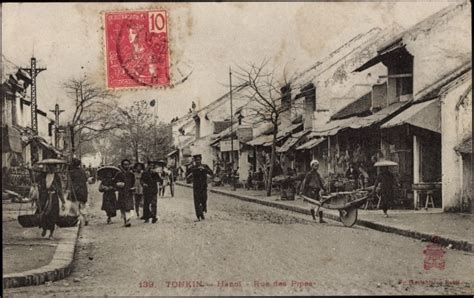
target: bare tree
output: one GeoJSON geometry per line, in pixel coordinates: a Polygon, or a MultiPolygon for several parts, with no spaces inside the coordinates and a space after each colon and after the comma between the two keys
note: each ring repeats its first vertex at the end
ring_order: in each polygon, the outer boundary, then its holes
{"type": "Polygon", "coordinates": [[[160,122],[157,116],[155,115],[151,106],[146,100],[135,101],[127,110],[118,108],[119,112],[115,119],[120,127],[115,136],[113,141],[117,150],[116,154],[123,157],[129,153],[134,156],[135,161],[156,159],[160,159],[164,158],[166,153],[169,152],[171,144],[171,126],[160,122]]]}
{"type": "Polygon", "coordinates": [[[119,128],[118,123],[112,120],[114,116],[114,100],[116,97],[106,90],[97,86],[85,77],[78,79],[74,78],[67,81],[63,85],[69,97],[75,101],[74,113],[68,124],[72,127],[71,132],[71,139],[74,141],[73,154],[79,149],[79,155],[81,155],[81,144],[92,141],[98,138],[104,133],[119,128]]]}
{"type": "Polygon", "coordinates": [[[253,103],[247,106],[251,120],[254,124],[263,123],[271,123],[273,130],[273,138],[271,150],[270,166],[267,183],[267,195],[271,196],[272,179],[276,157],[276,147],[279,124],[283,113],[294,107],[291,103],[291,91],[289,82],[290,80],[287,76],[285,70],[280,78],[277,77],[275,68],[270,69],[267,59],[258,64],[251,64],[246,67],[240,67],[236,74],[237,79],[240,80],[239,84],[247,84],[249,88],[245,88],[241,95],[253,103]]]}

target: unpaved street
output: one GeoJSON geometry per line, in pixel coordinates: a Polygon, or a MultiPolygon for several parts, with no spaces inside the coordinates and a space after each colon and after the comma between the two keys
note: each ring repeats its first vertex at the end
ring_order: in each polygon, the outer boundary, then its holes
{"type": "Polygon", "coordinates": [[[444,270],[437,269],[423,270],[424,256],[423,251],[427,244],[413,239],[357,227],[347,228],[336,222],[321,225],[313,222],[309,217],[213,194],[209,195],[209,212],[204,222],[194,222],[192,191],[187,188],[179,187],[175,198],[168,197],[157,200],[160,218],[157,224],[145,224],[141,221],[134,220],[131,228],[124,228],[118,217],[111,226],[105,223],[105,214],[100,209],[100,197],[94,184],[92,191],[92,219],[89,226],[83,227],[77,249],[74,272],[68,278],[51,284],[34,287],[6,289],[5,296],[16,294],[27,296],[39,295],[149,295],[273,295],[312,294],[316,295],[369,294],[418,294],[473,293],[474,259],[472,254],[459,251],[447,250],[444,259],[446,266],[444,270]]]}

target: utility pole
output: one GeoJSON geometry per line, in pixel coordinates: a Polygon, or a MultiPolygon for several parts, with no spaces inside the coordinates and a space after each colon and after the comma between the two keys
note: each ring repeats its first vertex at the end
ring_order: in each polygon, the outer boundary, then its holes
{"type": "Polygon", "coordinates": [[[230,155],[231,159],[231,172],[232,190],[235,191],[236,189],[235,185],[234,168],[234,159],[233,136],[233,112],[232,91],[232,75],[231,68],[229,65],[229,71],[230,91],[229,95],[230,99],[230,114],[231,112],[230,119],[230,131],[231,151],[230,155]]]}
{"type": "Polygon", "coordinates": [[[72,160],[75,150],[74,138],[73,133],[74,129],[70,122],[68,122],[67,127],[67,133],[68,139],[70,143],[69,145],[70,155],[70,160],[72,160]]]}
{"type": "Polygon", "coordinates": [[[55,117],[55,131],[54,146],[57,147],[58,147],[59,139],[59,134],[58,136],[59,128],[59,117],[60,113],[64,112],[66,110],[60,110],[58,104],[56,104],[54,110],[49,110],[49,111],[54,113],[55,117]]]}
{"type": "Polygon", "coordinates": [[[38,133],[37,108],[36,83],[36,76],[42,71],[46,70],[46,68],[37,68],[36,65],[36,58],[32,57],[31,60],[31,64],[30,68],[20,68],[26,71],[30,74],[32,82],[31,85],[31,127],[34,134],[35,135],[39,134],[38,133]]]}
{"type": "Polygon", "coordinates": [[[150,103],[150,104],[154,109],[154,130],[153,128],[154,135],[153,139],[154,139],[153,158],[154,159],[156,160],[158,155],[157,144],[157,108],[158,104],[157,100],[153,99],[150,103]]]}

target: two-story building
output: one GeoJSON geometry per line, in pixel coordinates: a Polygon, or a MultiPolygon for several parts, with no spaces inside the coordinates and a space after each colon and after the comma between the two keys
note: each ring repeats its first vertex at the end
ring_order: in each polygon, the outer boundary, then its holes
{"type": "MultiPolygon", "coordinates": [[[[430,203],[430,207],[444,207],[444,195],[442,202],[439,190],[442,179],[441,145],[442,141],[440,102],[440,90],[467,72],[471,53],[470,42],[460,42],[465,40],[470,41],[469,12],[470,4],[463,3],[448,7],[422,21],[378,48],[376,56],[357,68],[356,72],[366,71],[381,65],[386,66],[386,75],[378,76],[379,82],[373,85],[370,94],[345,107],[332,117],[332,121],[312,131],[314,137],[320,137],[318,141],[324,141],[322,137],[327,136],[327,143],[336,143],[335,159],[331,159],[331,144],[327,144],[329,153],[324,156],[333,162],[335,168],[348,162],[365,163],[369,166],[378,158],[390,159],[398,163],[398,167],[394,169],[402,185],[401,194],[404,199],[413,198],[412,206],[416,208],[430,203]],[[361,151],[370,154],[365,156],[358,154],[363,144],[369,147],[361,151]],[[370,149],[377,149],[374,156],[370,149]],[[432,44],[441,44],[433,48],[432,44]],[[359,117],[367,113],[371,115],[359,117]]],[[[370,176],[377,174],[366,169],[370,176]]]]}
{"type": "MultiPolygon", "coordinates": [[[[372,85],[378,82],[378,77],[386,72],[385,68],[380,65],[370,70],[358,73],[351,72],[355,67],[367,61],[376,55],[378,46],[397,35],[402,29],[399,25],[393,24],[384,29],[375,28],[358,35],[330,54],[296,76],[290,83],[292,107],[284,118],[293,123],[302,117],[302,130],[296,130],[278,150],[282,156],[282,164],[286,163],[300,172],[308,170],[311,159],[316,158],[320,160],[320,170],[323,176],[328,175],[335,170],[330,164],[330,141],[324,127],[333,115],[346,105],[354,102],[371,92],[372,85]],[[318,136],[315,132],[322,129],[324,133],[320,134],[321,138],[314,139],[318,136]]],[[[334,150],[340,150],[334,146],[334,150]]]]}
{"type": "Polygon", "coordinates": [[[31,101],[27,91],[31,83],[31,79],[29,75],[26,71],[20,69],[14,74],[9,75],[7,80],[1,85],[2,115],[2,166],[8,167],[12,165],[25,164],[31,164],[32,158],[39,160],[56,155],[60,151],[55,148],[51,144],[54,137],[54,131],[51,131],[51,123],[53,120],[48,117],[46,112],[38,108],[36,110],[38,122],[38,131],[36,135],[31,129],[31,101]]]}
{"type": "MultiPolygon", "coordinates": [[[[169,160],[172,164],[174,159],[178,165],[184,166],[191,161],[190,156],[201,153],[203,162],[210,165],[215,165],[220,155],[220,149],[210,146],[218,134],[230,126],[231,113],[230,112],[230,93],[227,93],[202,108],[191,109],[189,113],[172,123],[172,133],[175,150],[168,154],[169,160]]],[[[234,87],[232,101],[233,109],[237,110],[246,103],[248,99],[238,94],[246,87],[246,85],[234,87]]],[[[233,153],[236,158],[238,158],[238,148],[236,147],[233,153]]]]}

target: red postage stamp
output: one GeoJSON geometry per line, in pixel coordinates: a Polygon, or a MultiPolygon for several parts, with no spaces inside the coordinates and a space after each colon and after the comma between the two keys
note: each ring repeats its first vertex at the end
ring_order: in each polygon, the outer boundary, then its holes
{"type": "Polygon", "coordinates": [[[113,89],[138,87],[147,86],[168,86],[170,83],[170,70],[168,34],[168,15],[166,10],[158,9],[159,10],[137,11],[105,12],[104,17],[105,44],[106,66],[106,81],[107,87],[113,89]]]}

